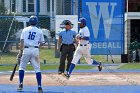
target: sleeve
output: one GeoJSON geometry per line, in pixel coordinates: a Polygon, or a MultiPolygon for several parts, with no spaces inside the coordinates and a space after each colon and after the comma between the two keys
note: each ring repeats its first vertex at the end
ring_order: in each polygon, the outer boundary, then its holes
{"type": "Polygon", "coordinates": [[[61,38],[62,34],[62,31],[58,33],[58,37],[59,35],[61,38]]]}
{"type": "Polygon", "coordinates": [[[84,29],[87,31],[84,31],[84,37],[90,37],[90,34],[89,29],[84,29]]]}
{"type": "Polygon", "coordinates": [[[61,39],[62,37],[62,30],[59,34],[58,32],[58,35],[61,39]]]}
{"type": "Polygon", "coordinates": [[[77,34],[76,31],[73,31],[74,35],[73,33],[74,38],[75,38],[77,34]]]}

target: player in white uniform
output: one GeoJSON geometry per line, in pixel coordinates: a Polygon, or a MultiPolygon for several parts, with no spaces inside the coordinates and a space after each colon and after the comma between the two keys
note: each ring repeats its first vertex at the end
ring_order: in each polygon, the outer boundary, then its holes
{"type": "Polygon", "coordinates": [[[24,74],[26,67],[27,63],[30,61],[36,73],[36,77],[38,85],[38,92],[43,92],[41,85],[41,80],[42,78],[40,68],[39,52],[39,46],[44,44],[44,38],[43,33],[40,29],[39,30],[36,26],[38,22],[38,20],[36,16],[31,16],[29,20],[29,24],[31,25],[23,29],[20,40],[20,51],[18,55],[19,59],[21,57],[19,68],[19,85],[17,89],[18,90],[22,90],[23,88],[23,84],[24,74]],[[22,52],[23,50],[23,54],[22,52]]]}
{"type": "Polygon", "coordinates": [[[79,21],[80,29],[79,33],[76,37],[79,43],[78,42],[78,46],[74,54],[74,56],[70,66],[70,68],[67,74],[64,74],[64,76],[68,79],[70,76],[78,61],[82,56],[83,55],[87,63],[89,64],[98,66],[99,71],[103,70],[102,69],[102,67],[101,62],[98,62],[92,59],[91,58],[90,52],[91,48],[91,45],[89,41],[90,35],[90,33],[88,27],[86,25],[86,19],[84,18],[80,18],[79,21]]]}

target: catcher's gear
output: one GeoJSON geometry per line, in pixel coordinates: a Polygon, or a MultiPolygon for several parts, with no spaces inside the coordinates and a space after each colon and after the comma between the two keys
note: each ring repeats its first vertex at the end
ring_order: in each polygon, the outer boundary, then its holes
{"type": "Polygon", "coordinates": [[[22,56],[23,50],[19,50],[19,52],[17,56],[17,63],[20,64],[20,60],[22,56]]]}
{"type": "Polygon", "coordinates": [[[83,16],[82,18],[80,18],[78,23],[80,23],[84,25],[85,27],[86,25],[86,20],[83,16]]]}
{"type": "Polygon", "coordinates": [[[37,25],[38,21],[38,18],[35,16],[31,16],[29,20],[29,24],[32,25],[37,25]]]}

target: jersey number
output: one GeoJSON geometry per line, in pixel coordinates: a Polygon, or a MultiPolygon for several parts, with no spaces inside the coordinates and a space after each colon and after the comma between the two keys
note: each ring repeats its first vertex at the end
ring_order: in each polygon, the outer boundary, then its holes
{"type": "Polygon", "coordinates": [[[36,32],[29,32],[29,34],[28,39],[33,40],[34,40],[36,32]]]}

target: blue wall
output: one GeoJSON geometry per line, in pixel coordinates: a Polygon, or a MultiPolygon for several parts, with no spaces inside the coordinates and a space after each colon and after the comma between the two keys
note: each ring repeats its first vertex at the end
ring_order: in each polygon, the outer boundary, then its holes
{"type": "Polygon", "coordinates": [[[104,55],[109,54],[109,50],[110,50],[112,54],[119,55],[123,53],[124,51],[124,0],[83,0],[82,3],[82,16],[86,18],[88,22],[87,23],[88,28],[89,26],[90,33],[91,35],[90,40],[92,44],[91,54],[102,54],[104,55]]]}

